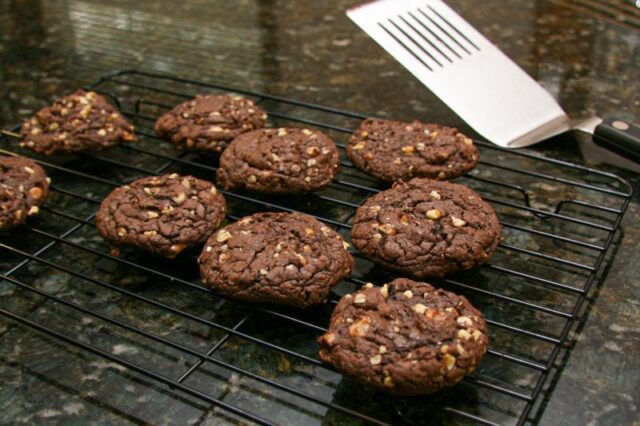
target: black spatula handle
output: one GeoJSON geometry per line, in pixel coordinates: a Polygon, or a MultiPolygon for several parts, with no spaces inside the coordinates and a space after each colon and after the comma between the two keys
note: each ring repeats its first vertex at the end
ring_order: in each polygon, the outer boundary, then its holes
{"type": "Polygon", "coordinates": [[[597,126],[594,132],[594,142],[599,145],[611,150],[636,162],[640,163],[640,127],[625,120],[614,118],[609,118],[604,120],[601,124],[597,126]]]}

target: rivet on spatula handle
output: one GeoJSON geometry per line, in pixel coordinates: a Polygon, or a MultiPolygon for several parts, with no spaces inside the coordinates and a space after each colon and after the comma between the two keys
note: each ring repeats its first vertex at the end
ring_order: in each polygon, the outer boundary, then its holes
{"type": "Polygon", "coordinates": [[[640,163],[640,126],[634,124],[625,120],[617,118],[608,118],[595,128],[594,135],[594,142],[599,145],[604,147],[633,160],[640,163]]]}

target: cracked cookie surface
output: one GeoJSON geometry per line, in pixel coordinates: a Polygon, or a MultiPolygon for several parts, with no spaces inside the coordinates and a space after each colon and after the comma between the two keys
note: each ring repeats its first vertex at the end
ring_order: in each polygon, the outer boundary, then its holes
{"type": "Polygon", "coordinates": [[[347,249],[348,245],[337,232],[312,217],[298,213],[256,213],[221,229],[208,240],[199,258],[201,277],[204,285],[212,288],[221,295],[242,300],[266,303],[283,304],[302,308],[325,302],[332,287],[343,278],[349,275],[353,267],[353,260],[347,249]]]}
{"type": "Polygon", "coordinates": [[[398,182],[390,189],[372,196],[357,210],[352,230],[352,240],[356,248],[367,257],[391,269],[420,278],[431,276],[443,276],[447,274],[471,268],[487,261],[496,249],[500,241],[501,226],[494,210],[478,193],[463,185],[420,178],[415,178],[406,183],[398,182]]]}
{"type": "Polygon", "coordinates": [[[49,179],[43,169],[31,159],[18,156],[1,156],[0,161],[0,230],[8,229],[21,224],[25,222],[28,216],[33,216],[39,213],[39,207],[47,198],[49,191],[49,179]]]}
{"type": "Polygon", "coordinates": [[[400,278],[379,288],[368,284],[357,291],[342,298],[334,310],[327,332],[317,340],[320,346],[320,358],[340,371],[376,388],[400,395],[415,396],[428,394],[457,383],[467,374],[473,371],[485,355],[488,344],[487,325],[482,315],[465,297],[433,287],[426,283],[400,278]]]}
{"type": "Polygon", "coordinates": [[[241,134],[260,128],[265,125],[267,116],[265,112],[250,100],[239,96],[226,94],[222,95],[197,95],[194,99],[181,103],[159,118],[155,125],[155,132],[159,137],[170,140],[174,145],[192,150],[206,151],[220,153],[226,148],[229,142],[241,134]]]}
{"type": "Polygon", "coordinates": [[[457,129],[434,124],[427,124],[416,121],[409,123],[369,118],[363,121],[358,129],[352,135],[347,145],[347,154],[356,167],[382,180],[390,182],[410,179],[414,177],[425,177],[441,180],[457,177],[474,168],[479,158],[479,153],[472,140],[459,132],[457,129]]]}
{"type": "Polygon", "coordinates": [[[116,189],[104,199],[96,216],[96,223],[99,233],[107,240],[116,245],[128,245],[172,259],[185,249],[202,243],[216,230],[225,218],[226,210],[226,203],[224,198],[210,182],[187,176],[170,174],[161,176],[143,178],[116,189]]]}
{"type": "Polygon", "coordinates": [[[94,92],[87,92],[79,90],[74,93],[58,100],[53,105],[44,108],[39,111],[30,119],[23,123],[20,131],[21,141],[20,145],[31,149],[36,152],[48,155],[58,152],[75,152],[108,148],[118,144],[123,141],[135,141],[134,128],[127,122],[119,111],[106,101],[104,97],[94,92]]]}
{"type": "Polygon", "coordinates": [[[240,136],[233,141],[221,156],[220,165],[217,174],[217,182],[227,189],[244,189],[252,191],[271,193],[301,193],[319,190],[329,185],[339,170],[339,154],[334,142],[321,132],[307,129],[288,128],[258,130],[240,136]]]}

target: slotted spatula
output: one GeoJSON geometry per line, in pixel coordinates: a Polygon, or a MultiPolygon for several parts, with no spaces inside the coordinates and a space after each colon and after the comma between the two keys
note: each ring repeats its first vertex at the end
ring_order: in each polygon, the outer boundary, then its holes
{"type": "Polygon", "coordinates": [[[346,12],[349,17],[482,136],[500,146],[517,148],[530,145],[571,129],[578,129],[601,136],[601,144],[615,145],[622,154],[640,159],[640,128],[621,120],[603,120],[595,118],[578,123],[573,123],[552,96],[494,45],[443,2],[439,0],[379,0],[359,6],[346,12]]]}

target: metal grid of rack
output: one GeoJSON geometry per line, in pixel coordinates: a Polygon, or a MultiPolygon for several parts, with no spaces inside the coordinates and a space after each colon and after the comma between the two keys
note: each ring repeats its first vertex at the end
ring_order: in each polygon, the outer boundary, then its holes
{"type": "Polygon", "coordinates": [[[337,286],[327,306],[303,312],[288,309],[245,304],[220,298],[199,284],[194,252],[170,264],[133,251],[114,252],[96,236],[94,217],[102,198],[113,188],[143,176],[172,172],[187,173],[214,180],[217,158],[178,150],[153,135],[153,124],[158,115],[197,93],[235,92],[252,99],[268,112],[270,126],[303,126],[321,129],[335,140],[341,151],[343,171],[329,188],[319,193],[290,198],[222,191],[229,204],[229,222],[259,210],[301,211],[318,218],[348,237],[353,213],[365,198],[385,187],[352,167],[344,155],[344,143],[364,115],[270,95],[140,71],[123,71],[103,77],[89,88],[109,97],[135,123],[139,141],[102,152],[62,158],[37,157],[18,148],[16,131],[4,131],[0,155],[32,155],[53,178],[52,194],[40,218],[28,223],[21,237],[0,236],[2,286],[11,286],[20,297],[38,299],[11,309],[3,305],[0,312],[17,327],[27,327],[103,358],[178,393],[214,406],[236,421],[265,424],[291,421],[313,424],[328,418],[382,424],[417,421],[425,417],[489,424],[525,424],[540,417],[571,343],[571,333],[583,321],[590,296],[611,255],[618,229],[632,193],[630,185],[617,176],[524,151],[507,150],[478,140],[482,160],[477,168],[457,181],[478,190],[496,209],[504,226],[503,241],[491,262],[474,271],[433,282],[466,296],[486,314],[492,340],[486,360],[463,383],[440,395],[416,399],[389,398],[366,390],[319,362],[314,339],[324,331],[333,305],[341,295],[369,281],[380,284],[392,276],[356,254],[355,274],[337,286]],[[109,332],[110,343],[140,344],[139,357],[107,349],[81,325],[79,331],[45,318],[39,310],[52,304],[57,309],[102,323],[109,332]],[[54,292],[39,284],[37,275],[54,272],[83,285],[79,293],[54,292]],[[123,304],[144,313],[134,317],[108,303],[123,304]],[[107,304],[94,304],[91,298],[107,294],[107,304]],[[235,393],[221,392],[231,382],[238,383],[235,393]],[[145,317],[168,318],[166,327],[145,317]],[[132,274],[144,284],[130,285],[132,274]],[[279,364],[269,364],[275,355],[279,364]]]}

